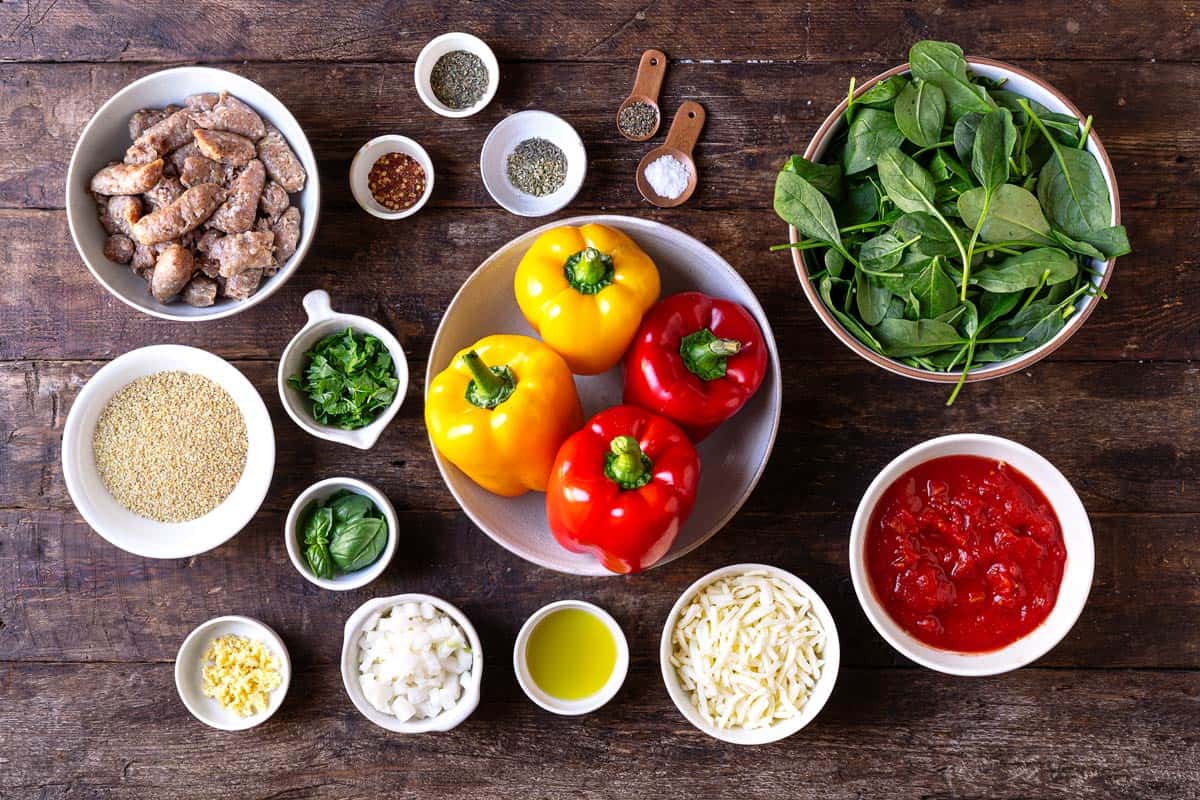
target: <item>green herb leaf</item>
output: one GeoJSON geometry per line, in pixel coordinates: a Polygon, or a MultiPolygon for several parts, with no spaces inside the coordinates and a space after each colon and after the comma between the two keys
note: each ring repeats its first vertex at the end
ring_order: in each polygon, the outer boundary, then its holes
{"type": "Polygon", "coordinates": [[[891,357],[903,357],[921,355],[934,352],[946,347],[964,343],[963,337],[950,324],[930,319],[924,319],[913,321],[902,319],[885,319],[872,329],[883,348],[883,353],[891,357]]]}
{"type": "Polygon", "coordinates": [[[934,84],[945,94],[951,120],[957,120],[967,113],[974,111],[987,113],[994,105],[984,88],[971,82],[967,72],[967,64],[961,48],[953,43],[926,40],[914,43],[909,53],[909,64],[914,77],[934,84]]]}
{"type": "Polygon", "coordinates": [[[865,91],[855,99],[855,105],[886,110],[890,110],[894,107],[897,97],[908,84],[907,79],[898,74],[877,83],[865,91]]]}
{"type": "Polygon", "coordinates": [[[941,89],[933,83],[918,80],[905,86],[895,101],[895,117],[897,126],[907,139],[920,147],[931,147],[939,142],[946,115],[946,99],[941,89]]]}
{"type": "MultiPolygon", "coordinates": [[[[985,242],[999,242],[1019,240],[1049,245],[1057,244],[1051,236],[1050,225],[1043,214],[1036,197],[1026,190],[1012,184],[1005,184],[997,188],[992,198],[987,216],[983,223],[980,235],[985,242]]],[[[961,195],[957,202],[957,207],[964,222],[973,229],[978,223],[985,199],[985,188],[979,187],[961,195]]]]}
{"type": "Polygon", "coordinates": [[[1044,165],[1038,179],[1038,197],[1050,219],[1069,236],[1082,239],[1089,233],[1106,228],[1111,224],[1112,206],[1108,188],[1096,158],[1089,151],[1060,147],[1055,150],[1055,157],[1044,165]]]}
{"type": "Polygon", "coordinates": [[[904,212],[926,211],[937,212],[934,200],[936,192],[935,182],[928,172],[897,148],[894,147],[880,154],[877,165],[880,180],[889,198],[904,212]]]}
{"type": "Polygon", "coordinates": [[[307,395],[312,404],[312,414],[319,424],[350,430],[366,426],[394,401],[399,384],[390,355],[378,338],[348,329],[322,338],[312,349],[305,353],[305,366],[301,374],[290,376],[287,385],[307,395]]]}
{"type": "Polygon", "coordinates": [[[895,117],[891,112],[865,108],[858,113],[850,124],[842,162],[844,173],[848,176],[868,170],[875,165],[880,154],[889,149],[900,145],[905,139],[897,126],[895,117]]]}
{"type": "Polygon", "coordinates": [[[784,170],[799,175],[832,200],[837,201],[841,200],[844,194],[844,188],[841,168],[835,164],[818,164],[798,155],[792,155],[785,164],[784,170]]]}
{"type": "Polygon", "coordinates": [[[997,265],[975,272],[971,279],[973,283],[988,292],[993,293],[1016,292],[1042,285],[1055,285],[1072,279],[1078,274],[1077,262],[1060,249],[1044,247],[1008,257],[997,265]]]}
{"type": "Polygon", "coordinates": [[[388,534],[386,521],[375,518],[359,518],[339,526],[329,547],[329,552],[334,564],[344,572],[353,572],[368,566],[376,561],[385,549],[388,534]]]}
{"type": "Polygon", "coordinates": [[[331,500],[328,506],[332,513],[334,523],[340,525],[360,518],[369,516],[377,510],[370,498],[356,493],[349,492],[341,496],[331,500]]]}
{"type": "Polygon", "coordinates": [[[783,170],[777,177],[775,189],[774,208],[778,216],[795,227],[805,237],[840,247],[842,242],[837,222],[829,202],[825,196],[801,175],[783,170]]]}
{"type": "Polygon", "coordinates": [[[333,527],[333,515],[331,509],[327,507],[317,507],[311,511],[303,528],[303,540],[306,545],[311,545],[316,542],[323,542],[328,543],[333,527]]]}
{"type": "Polygon", "coordinates": [[[318,541],[307,545],[303,553],[305,561],[312,572],[318,577],[324,579],[332,579],[335,575],[328,546],[324,541],[318,541]]]}

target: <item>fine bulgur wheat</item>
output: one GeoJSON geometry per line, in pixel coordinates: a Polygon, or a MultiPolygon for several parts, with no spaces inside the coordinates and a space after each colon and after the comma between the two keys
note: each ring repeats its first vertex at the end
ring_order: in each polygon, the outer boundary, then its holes
{"type": "Polygon", "coordinates": [[[248,444],[245,421],[237,405],[227,391],[206,376],[178,371],[164,371],[132,381],[111,398],[97,421],[93,439],[95,462],[100,476],[111,495],[130,512],[160,522],[185,522],[200,517],[217,507],[233,491],[245,467],[248,444]]]}

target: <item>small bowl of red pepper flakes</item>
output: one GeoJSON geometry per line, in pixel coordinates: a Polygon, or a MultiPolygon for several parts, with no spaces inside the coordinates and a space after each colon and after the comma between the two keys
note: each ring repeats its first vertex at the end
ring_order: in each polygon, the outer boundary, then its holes
{"type": "Polygon", "coordinates": [[[360,206],[371,215],[386,220],[401,219],[412,215],[424,206],[432,193],[434,178],[433,164],[426,150],[413,139],[399,135],[384,135],[367,142],[356,154],[350,169],[350,182],[353,195],[360,206]]]}

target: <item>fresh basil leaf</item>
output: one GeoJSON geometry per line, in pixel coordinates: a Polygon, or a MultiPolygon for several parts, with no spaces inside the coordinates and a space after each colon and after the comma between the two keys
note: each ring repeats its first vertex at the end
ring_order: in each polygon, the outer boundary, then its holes
{"type": "Polygon", "coordinates": [[[930,82],[918,80],[905,86],[896,99],[894,112],[897,126],[907,139],[920,147],[930,147],[940,142],[940,135],[945,121],[946,105],[945,95],[938,86],[930,82]]]}
{"type": "Polygon", "coordinates": [[[333,515],[330,507],[317,507],[310,512],[303,528],[303,540],[306,545],[310,545],[316,542],[322,541],[327,543],[330,537],[333,526],[333,515]]]}
{"type": "Polygon", "coordinates": [[[1055,285],[1072,279],[1079,273],[1076,261],[1060,249],[1048,247],[1042,247],[1006,258],[998,264],[975,272],[971,277],[971,282],[989,293],[1000,293],[1015,292],[1036,287],[1043,284],[1043,275],[1045,285],[1055,285]]]}
{"type": "MultiPolygon", "coordinates": [[[[1026,241],[1038,244],[1055,245],[1049,223],[1043,214],[1037,199],[1030,192],[1012,184],[1004,184],[997,188],[991,200],[987,216],[982,225],[980,236],[985,242],[1026,241]]],[[[986,189],[979,187],[961,195],[956,204],[964,223],[973,229],[977,224],[983,208],[986,189]]]]}
{"type": "Polygon", "coordinates": [[[806,179],[796,173],[781,171],[777,176],[774,200],[774,208],[778,216],[796,228],[805,237],[841,247],[841,238],[838,225],[828,199],[806,179]]]}
{"type": "Polygon", "coordinates": [[[369,516],[376,508],[370,498],[356,493],[348,493],[340,497],[331,500],[327,507],[331,510],[334,523],[340,525],[360,518],[369,516]]]}
{"type": "Polygon", "coordinates": [[[1043,166],[1037,182],[1038,197],[1050,220],[1073,238],[1082,239],[1090,232],[1106,228],[1111,224],[1112,206],[1108,188],[1098,162],[1090,152],[1069,147],[1055,148],[1054,157],[1043,166]]]}
{"type": "Polygon", "coordinates": [[[799,175],[832,200],[837,201],[843,197],[844,193],[843,181],[841,168],[836,164],[818,164],[798,155],[792,155],[785,164],[784,170],[799,175]]]}
{"type": "Polygon", "coordinates": [[[918,356],[934,352],[943,348],[964,343],[964,339],[951,325],[931,319],[922,319],[915,321],[887,318],[871,330],[883,347],[883,354],[892,357],[918,356]]]}
{"type": "Polygon", "coordinates": [[[304,558],[310,570],[318,577],[324,579],[332,579],[335,575],[328,547],[324,541],[318,541],[307,545],[303,552],[304,558]]]}
{"type": "Polygon", "coordinates": [[[897,127],[894,115],[890,112],[867,108],[861,110],[849,125],[846,147],[843,153],[843,172],[848,176],[868,170],[875,165],[879,155],[890,148],[897,147],[904,141],[904,136],[897,127]]]}
{"type": "Polygon", "coordinates": [[[942,90],[948,104],[950,119],[957,120],[967,113],[977,111],[985,113],[993,108],[994,104],[983,87],[972,83],[968,75],[966,61],[961,48],[953,43],[925,40],[914,44],[909,51],[909,62],[913,77],[932,83],[942,90]]]}
{"type": "Polygon", "coordinates": [[[329,552],[334,564],[344,572],[353,572],[368,566],[376,561],[385,549],[388,534],[386,521],[375,518],[361,518],[339,525],[329,546],[329,552]]]}

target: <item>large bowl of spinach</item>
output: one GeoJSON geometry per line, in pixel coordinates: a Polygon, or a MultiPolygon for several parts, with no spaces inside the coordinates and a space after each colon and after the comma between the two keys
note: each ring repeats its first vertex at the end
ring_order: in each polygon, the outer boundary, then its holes
{"type": "Polygon", "coordinates": [[[777,214],[790,225],[790,242],[773,249],[790,249],[807,297],[828,328],[856,353],[887,370],[915,379],[956,384],[950,403],[965,382],[989,379],[1026,368],[1055,350],[1081,326],[1104,294],[1117,257],[1129,252],[1112,165],[1091,123],[1061,92],[1025,70],[987,58],[966,57],[956,44],[924,40],[912,46],[908,61],[856,87],[852,78],[847,98],[826,119],[803,154],[790,157],[777,177],[774,201],[777,214]]]}

